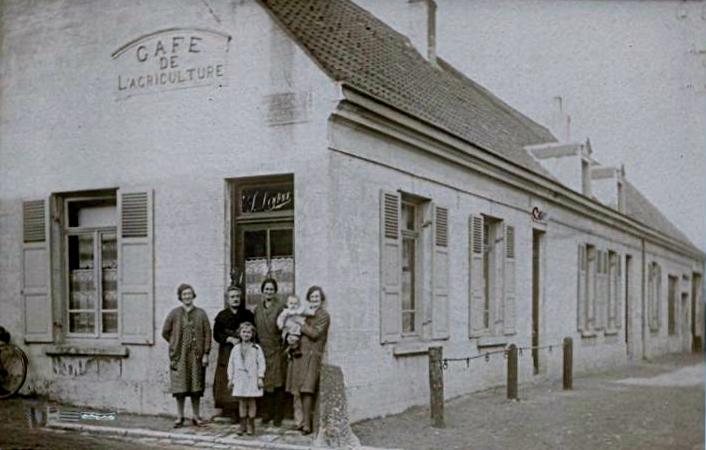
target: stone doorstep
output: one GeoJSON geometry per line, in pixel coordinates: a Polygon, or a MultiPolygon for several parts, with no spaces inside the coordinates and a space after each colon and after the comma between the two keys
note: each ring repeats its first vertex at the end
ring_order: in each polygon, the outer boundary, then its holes
{"type": "MultiPolygon", "coordinates": [[[[53,421],[48,421],[46,427],[58,430],[65,430],[93,434],[120,436],[135,438],[142,437],[174,441],[191,442],[189,443],[200,442],[227,445],[239,446],[247,448],[251,448],[277,450],[322,450],[322,447],[307,446],[301,445],[279,443],[260,440],[248,440],[225,437],[221,437],[193,434],[179,433],[136,428],[124,428],[53,421]]],[[[361,446],[356,450],[385,450],[372,447],[361,446]]]]}

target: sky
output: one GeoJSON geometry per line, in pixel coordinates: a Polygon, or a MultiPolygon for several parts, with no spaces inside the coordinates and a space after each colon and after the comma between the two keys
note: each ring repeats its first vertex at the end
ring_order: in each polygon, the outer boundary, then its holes
{"type": "Polygon", "coordinates": [[[669,0],[435,0],[437,4],[437,54],[523,113],[550,127],[554,96],[561,96],[571,119],[571,140],[583,142],[590,137],[594,158],[604,165],[625,166],[627,178],[701,249],[706,248],[706,2],[669,0]]]}

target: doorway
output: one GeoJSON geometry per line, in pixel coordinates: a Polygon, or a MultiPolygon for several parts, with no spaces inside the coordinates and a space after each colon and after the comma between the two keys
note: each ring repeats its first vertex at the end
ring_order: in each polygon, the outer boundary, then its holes
{"type": "Polygon", "coordinates": [[[533,373],[536,375],[540,372],[539,346],[540,340],[540,314],[542,291],[543,242],[545,233],[541,230],[533,229],[532,262],[532,348],[533,373]]]}
{"type": "Polygon", "coordinates": [[[260,286],[266,278],[274,278],[278,285],[278,298],[285,299],[287,295],[294,294],[295,285],[294,224],[294,202],[293,177],[291,175],[238,179],[233,181],[233,227],[231,261],[231,273],[232,281],[243,289],[247,306],[251,309],[261,300],[260,286]]]}
{"type": "Polygon", "coordinates": [[[680,309],[680,324],[679,328],[682,341],[682,347],[680,351],[689,352],[693,345],[692,340],[693,338],[690,324],[689,305],[689,292],[682,292],[680,309]]]}

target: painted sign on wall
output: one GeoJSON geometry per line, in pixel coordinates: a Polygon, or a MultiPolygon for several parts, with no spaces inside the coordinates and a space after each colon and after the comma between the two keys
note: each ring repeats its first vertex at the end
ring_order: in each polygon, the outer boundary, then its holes
{"type": "Polygon", "coordinates": [[[226,70],[228,47],[231,37],[226,34],[214,31],[192,28],[172,28],[144,35],[122,46],[112,54],[115,65],[114,87],[117,98],[124,98],[134,95],[160,92],[175,89],[182,89],[203,86],[223,86],[226,82],[226,70]]]}

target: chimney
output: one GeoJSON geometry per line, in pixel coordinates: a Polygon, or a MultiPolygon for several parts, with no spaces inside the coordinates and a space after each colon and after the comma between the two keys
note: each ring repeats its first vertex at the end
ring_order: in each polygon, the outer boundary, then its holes
{"type": "Polygon", "coordinates": [[[365,9],[394,29],[408,38],[416,50],[426,59],[435,64],[436,60],[436,10],[437,6],[434,0],[354,0],[359,6],[365,9]]]}
{"type": "Polygon", "coordinates": [[[571,118],[565,111],[563,98],[560,96],[554,96],[553,103],[551,126],[552,131],[560,142],[570,142],[571,135],[570,131],[571,123],[571,118]]]}

